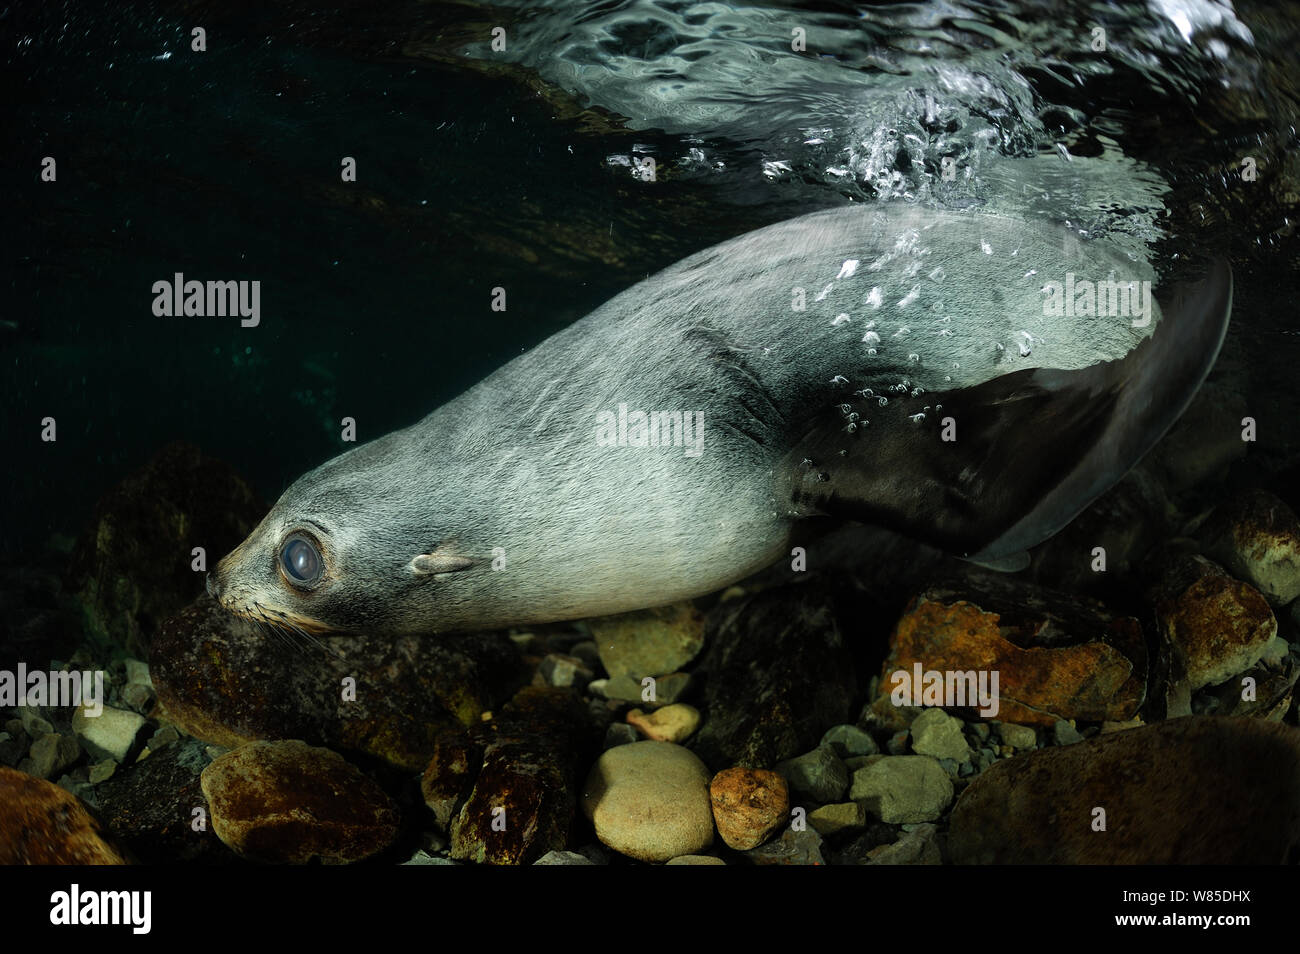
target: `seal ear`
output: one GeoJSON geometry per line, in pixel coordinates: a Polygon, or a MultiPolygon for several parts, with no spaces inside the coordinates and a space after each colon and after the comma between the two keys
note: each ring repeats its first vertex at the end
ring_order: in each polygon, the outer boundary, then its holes
{"type": "Polygon", "coordinates": [[[409,565],[412,572],[416,576],[439,575],[463,570],[473,566],[474,561],[457,553],[450,547],[441,546],[426,554],[419,554],[412,559],[409,565]]]}

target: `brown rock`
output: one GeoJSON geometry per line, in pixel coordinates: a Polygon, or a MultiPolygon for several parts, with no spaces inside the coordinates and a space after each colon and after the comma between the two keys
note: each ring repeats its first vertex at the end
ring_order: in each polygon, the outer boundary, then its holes
{"type": "Polygon", "coordinates": [[[578,694],[572,688],[528,687],[521,690],[490,724],[480,724],[470,734],[476,751],[483,751],[481,766],[472,765],[473,787],[450,824],[451,858],[491,864],[529,864],[551,851],[565,849],[577,806],[577,781],[579,769],[593,754],[599,737],[578,694]]]}
{"type": "Polygon", "coordinates": [[[830,586],[811,579],[808,583],[777,587],[721,604],[709,612],[705,656],[698,665],[707,675],[702,709],[706,717],[691,746],[707,764],[759,767],[775,764],[815,748],[827,727],[849,721],[857,694],[856,670],[844,635],[860,623],[830,586]]]}
{"type": "Polygon", "coordinates": [[[213,830],[222,841],[241,856],[270,863],[303,864],[315,860],[328,864],[346,864],[371,856],[390,845],[398,832],[399,815],[395,806],[379,786],[333,751],[294,740],[250,743],[217,758],[201,774],[201,785],[210,807],[213,830]]]}
{"type": "MultiPolygon", "coordinates": [[[[231,864],[239,860],[208,826],[207,830],[195,831],[192,826],[194,808],[208,808],[201,786],[201,773],[210,761],[205,752],[206,746],[197,739],[174,743],[129,766],[118,767],[110,760],[105,765],[113,774],[96,785],[93,794],[105,826],[115,839],[144,864],[164,864],[185,861],[209,864],[231,864]]],[[[96,773],[91,771],[92,784],[96,781],[96,773]]]]}
{"type": "Polygon", "coordinates": [[[1300,729],[1256,719],[1191,716],[1122,731],[1064,747],[1054,747],[996,763],[967,787],[952,811],[949,840],[951,859],[959,864],[1275,864],[1300,859],[1300,729]],[[1093,830],[1098,808],[1105,810],[1105,831],[1093,830]]]}
{"type": "MultiPolygon", "coordinates": [[[[1135,715],[1145,695],[1146,657],[1139,623],[1130,617],[1112,617],[1090,601],[1021,583],[972,574],[970,583],[931,587],[913,600],[895,628],[880,682],[880,694],[870,707],[875,720],[891,728],[901,728],[903,720],[891,698],[891,675],[900,669],[912,674],[916,662],[926,671],[998,671],[999,710],[995,717],[1004,722],[1049,727],[1059,720],[1122,721],[1135,715]]],[[[979,710],[965,706],[967,718],[980,718],[979,710]]]]}
{"type": "Polygon", "coordinates": [[[1257,588],[1273,607],[1284,606],[1300,595],[1300,520],[1287,504],[1265,491],[1257,490],[1246,494],[1217,509],[1201,527],[1198,536],[1205,543],[1207,555],[1218,561],[1233,575],[1257,588]]]}
{"type": "Polygon", "coordinates": [[[505,701],[527,679],[519,652],[507,637],[499,634],[442,635],[437,638],[348,635],[319,637],[323,646],[291,649],[254,624],[223,611],[205,595],[165,624],[151,652],[151,673],[167,718],[191,735],[228,748],[263,738],[298,738],[343,752],[371,755],[406,771],[420,771],[428,764],[442,728],[476,726],[482,713],[505,701]],[[356,699],[341,699],[344,678],[356,679],[356,699]]]}
{"type": "Polygon", "coordinates": [[[1247,716],[1280,722],[1290,709],[1297,681],[1300,677],[1300,667],[1289,655],[1272,665],[1267,665],[1262,662],[1215,688],[1204,691],[1213,698],[1212,707],[1207,714],[1226,716],[1230,715],[1247,716]]]}
{"type": "Polygon", "coordinates": [[[1194,554],[1183,554],[1172,559],[1153,593],[1157,623],[1163,641],[1170,650],[1180,655],[1188,687],[1193,691],[1207,685],[1216,685],[1256,664],[1277,632],[1277,622],[1263,597],[1249,585],[1234,579],[1209,560],[1194,554]]]}
{"type": "Polygon", "coordinates": [[[739,851],[749,850],[761,844],[786,822],[789,810],[789,793],[786,781],[780,774],[769,770],[734,767],[722,771],[713,777],[709,789],[714,819],[719,835],[728,846],[739,851]]]}
{"type": "Polygon", "coordinates": [[[439,829],[445,831],[454,815],[468,795],[483,763],[483,746],[472,739],[468,731],[456,726],[448,726],[440,730],[434,743],[433,754],[421,778],[421,792],[427,806],[434,814],[439,829]]]}
{"type": "Polygon", "coordinates": [[[6,767],[0,767],[0,865],[119,865],[127,863],[119,850],[106,839],[100,825],[77,798],[58,786],[6,767]]]}

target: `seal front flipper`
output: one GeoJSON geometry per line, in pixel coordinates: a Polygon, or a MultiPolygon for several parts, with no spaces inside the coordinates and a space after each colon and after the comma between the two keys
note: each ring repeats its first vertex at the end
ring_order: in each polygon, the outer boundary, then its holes
{"type": "Polygon", "coordinates": [[[1204,281],[1180,291],[1165,309],[1155,333],[1122,358],[1073,371],[1038,368],[1014,372],[959,391],[888,398],[884,407],[875,396],[845,404],[809,424],[781,467],[782,488],[797,515],[826,515],[885,526],[983,564],[1009,569],[1025,564],[1021,552],[1051,537],[1135,465],[1183,412],[1216,359],[1231,311],[1232,281],[1227,263],[1219,260],[1204,281]]]}

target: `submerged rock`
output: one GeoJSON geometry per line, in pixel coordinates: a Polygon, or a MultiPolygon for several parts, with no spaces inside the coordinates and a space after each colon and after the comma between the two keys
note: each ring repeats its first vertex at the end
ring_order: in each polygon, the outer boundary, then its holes
{"type": "Polygon", "coordinates": [[[742,854],[745,859],[756,865],[825,865],[822,851],[823,838],[814,830],[808,829],[797,831],[787,828],[780,837],[742,854]]]}
{"type": "Polygon", "coordinates": [[[319,645],[291,649],[252,623],[229,614],[206,595],[165,624],[152,649],[151,672],[166,717],[193,736],[227,747],[262,738],[298,738],[342,751],[367,754],[410,772],[426,767],[442,727],[477,725],[480,715],[503,702],[528,678],[519,653],[508,637],[498,634],[442,635],[435,639],[415,636],[326,636],[319,645]]]}
{"type": "Polygon", "coordinates": [[[426,805],[433,813],[439,829],[445,831],[468,795],[483,764],[483,744],[472,737],[469,731],[459,726],[445,726],[437,733],[432,746],[431,757],[422,775],[421,792],[426,805]]]}
{"type": "Polygon", "coordinates": [[[850,777],[849,770],[832,747],[823,745],[805,754],[779,763],[775,768],[789,784],[790,788],[799,795],[820,803],[830,803],[838,801],[848,788],[850,777]]]}
{"type": "Polygon", "coordinates": [[[661,862],[680,855],[698,854],[713,843],[714,825],[709,790],[710,775],[706,766],[690,750],[665,742],[643,741],[609,749],[599,757],[584,786],[583,809],[601,842],[616,851],[642,861],[661,862]]]}
{"type": "MultiPolygon", "coordinates": [[[[1013,580],[972,573],[962,582],[932,586],[912,601],[895,628],[871,713],[880,724],[897,729],[907,722],[891,697],[896,685],[891,676],[900,671],[911,677],[919,664],[922,672],[990,674],[998,673],[998,712],[990,716],[1007,723],[1049,727],[1059,720],[1120,721],[1133,717],[1144,700],[1147,668],[1146,652],[1139,623],[1131,617],[1113,616],[1091,601],[1013,580]]],[[[971,699],[961,709],[974,719],[982,716],[971,699]]],[[[927,704],[941,704],[942,700],[921,699],[927,704]]]]}
{"type": "Polygon", "coordinates": [[[726,866],[726,862],[716,856],[704,855],[682,855],[668,860],[665,864],[670,865],[715,866],[726,866]]]}
{"type": "Polygon", "coordinates": [[[0,767],[0,865],[118,865],[127,863],[125,857],[107,838],[102,828],[79,799],[56,785],[6,767],[0,767]]]}
{"type": "Polygon", "coordinates": [[[1188,687],[1193,691],[1207,685],[1216,685],[1256,664],[1277,633],[1277,622],[1263,597],[1251,586],[1231,577],[1211,561],[1194,554],[1181,554],[1171,559],[1152,595],[1157,623],[1164,645],[1180,657],[1188,687]]]}
{"type": "Polygon", "coordinates": [[[973,757],[973,753],[964,736],[962,721],[949,715],[940,709],[925,709],[912,723],[910,727],[912,749],[916,754],[929,755],[937,759],[951,759],[958,763],[968,761],[973,757]]]}
{"type": "Polygon", "coordinates": [[[549,851],[566,849],[578,801],[577,778],[596,747],[596,729],[578,695],[571,689],[528,687],[520,691],[490,724],[481,724],[470,731],[469,768],[462,782],[472,774],[474,783],[449,825],[452,858],[491,864],[529,864],[549,851]],[[471,759],[481,750],[481,761],[476,766],[471,759]]]}
{"type": "Polygon", "coordinates": [[[1198,536],[1205,545],[1207,555],[1219,562],[1231,573],[1259,590],[1273,607],[1282,607],[1300,596],[1300,520],[1287,504],[1265,491],[1256,489],[1216,509],[1199,530],[1198,536]]]}
{"type": "Polygon", "coordinates": [[[820,746],[830,746],[841,759],[877,754],[879,749],[873,737],[863,729],[851,724],[843,724],[832,727],[825,732],[820,742],[820,746]]]}
{"type": "Polygon", "coordinates": [[[89,710],[83,707],[77,709],[72,718],[72,727],[87,750],[97,758],[110,758],[118,762],[124,762],[137,746],[139,734],[146,724],[144,717],[133,711],[117,709],[105,706],[98,716],[88,715],[89,710]]]}
{"type": "Polygon", "coordinates": [[[741,851],[749,850],[761,844],[788,819],[789,793],[785,778],[769,770],[736,767],[721,771],[712,779],[709,788],[714,820],[720,837],[730,848],[741,851]]]}
{"type": "Polygon", "coordinates": [[[1288,655],[1272,663],[1262,662],[1217,687],[1208,688],[1193,701],[1194,709],[1198,714],[1229,715],[1247,716],[1281,722],[1291,707],[1296,684],[1300,677],[1300,665],[1293,656],[1288,655]]]}
{"type": "Polygon", "coordinates": [[[1193,716],[1135,728],[1060,748],[1050,748],[996,763],[964,791],[951,815],[949,844],[953,862],[961,864],[1276,864],[1300,858],[1300,729],[1256,719],[1193,716]]]}
{"type": "Polygon", "coordinates": [[[694,659],[704,644],[704,616],[687,600],[667,606],[589,620],[588,625],[606,671],[610,677],[628,676],[638,683],[646,676],[660,676],[678,671],[694,659]]]}
{"type": "Polygon", "coordinates": [[[935,758],[912,754],[908,756],[884,756],[854,772],[849,798],[863,803],[868,811],[886,823],[899,824],[926,822],[938,819],[953,799],[954,789],[948,774],[935,758]]]}
{"type": "Polygon", "coordinates": [[[938,829],[933,823],[918,824],[912,831],[904,831],[896,842],[872,849],[863,863],[873,865],[938,865],[943,863],[938,840],[938,829]]]}
{"type": "Polygon", "coordinates": [[[57,777],[81,758],[82,751],[80,746],[74,738],[56,733],[50,733],[42,736],[31,745],[29,758],[20,765],[20,769],[36,777],[49,780],[57,777]]]}
{"type": "MultiPolygon", "coordinates": [[[[197,808],[210,815],[201,784],[201,774],[210,762],[202,742],[192,739],[173,744],[128,767],[116,769],[111,777],[99,783],[93,793],[96,806],[112,836],[146,864],[158,864],[179,861],[200,861],[206,863],[233,863],[238,858],[216,835],[211,824],[195,826],[197,808]]],[[[97,781],[92,770],[91,782],[97,781]]]]}
{"type": "Polygon", "coordinates": [[[627,715],[627,722],[650,740],[681,743],[691,736],[699,724],[701,717],[698,710],[688,705],[679,703],[668,705],[647,714],[640,709],[633,709],[627,715]]]}
{"type": "Polygon", "coordinates": [[[862,802],[844,802],[824,805],[810,812],[807,817],[808,824],[822,836],[829,836],[844,831],[863,828],[867,822],[867,810],[862,802]]]}
{"type": "Polygon", "coordinates": [[[857,676],[837,618],[837,607],[828,590],[814,583],[777,588],[720,604],[709,614],[707,643],[709,648],[699,667],[707,676],[704,701],[705,720],[691,747],[712,765],[770,766],[816,747],[826,727],[847,721],[857,692],[857,676]]]}
{"type": "Polygon", "coordinates": [[[397,835],[399,818],[396,807],[378,785],[334,752],[295,740],[270,742],[252,742],[217,758],[201,773],[201,787],[211,809],[212,829],[222,841],[243,858],[272,863],[303,864],[316,860],[328,864],[345,864],[366,858],[388,847],[397,835]]]}

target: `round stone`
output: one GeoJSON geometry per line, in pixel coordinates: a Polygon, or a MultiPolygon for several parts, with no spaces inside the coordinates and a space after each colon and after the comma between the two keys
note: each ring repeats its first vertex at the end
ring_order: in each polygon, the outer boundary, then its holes
{"type": "Polygon", "coordinates": [[[584,812],[592,822],[599,840],[614,850],[639,860],[661,862],[677,856],[699,853],[712,844],[714,831],[709,794],[709,771],[702,761],[688,749],[667,742],[643,741],[610,748],[599,757],[586,780],[582,802],[584,812]]]}

